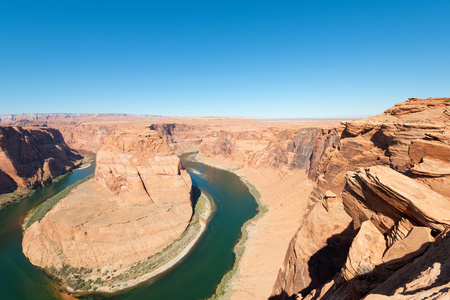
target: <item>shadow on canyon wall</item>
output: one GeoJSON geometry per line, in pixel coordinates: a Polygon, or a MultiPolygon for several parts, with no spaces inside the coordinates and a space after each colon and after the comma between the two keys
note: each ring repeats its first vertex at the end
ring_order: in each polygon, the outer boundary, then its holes
{"type": "Polygon", "coordinates": [[[294,295],[290,296],[283,290],[281,294],[269,297],[268,300],[287,300],[294,299],[297,297],[294,295]]]}
{"type": "MultiPolygon", "coordinates": [[[[335,274],[339,272],[346,262],[348,252],[352,242],[358,231],[353,229],[353,222],[351,222],[347,228],[343,231],[330,237],[327,241],[327,245],[314,254],[310,259],[308,263],[308,268],[311,281],[310,285],[299,292],[303,297],[309,294],[313,290],[320,287],[332,279],[335,274]]],[[[281,300],[296,299],[296,295],[292,295],[290,296],[283,290],[281,294],[270,297],[269,300],[281,300]]]]}
{"type": "MultiPolygon", "coordinates": [[[[370,272],[347,281],[338,272],[333,278],[334,284],[326,290],[322,291],[323,287],[317,288],[315,295],[310,298],[311,300],[322,299],[347,299],[351,300],[356,299],[361,299],[370,294],[375,296],[378,295],[391,296],[400,291],[400,294],[407,296],[415,295],[419,298],[425,298],[432,295],[444,295],[450,292],[450,288],[447,283],[450,282],[450,258],[447,253],[450,253],[450,231],[438,237],[434,243],[429,243],[429,248],[425,253],[417,257],[394,270],[387,268],[386,264],[382,264],[378,265],[370,272]],[[432,273],[439,273],[434,279],[432,273]]],[[[269,300],[279,300],[296,299],[297,295],[289,295],[284,291],[279,295],[270,297],[269,300]]],[[[317,280],[299,293],[304,297],[312,290],[313,283],[318,284],[317,280]]],[[[397,260],[402,261],[404,257],[397,260]]],[[[322,248],[316,255],[323,250],[322,248]]],[[[312,264],[310,264],[310,273],[311,269],[312,264]]]]}
{"type": "Polygon", "coordinates": [[[348,252],[352,242],[358,231],[353,228],[353,222],[351,222],[347,228],[343,231],[330,237],[327,241],[327,245],[311,257],[308,264],[309,273],[312,281],[309,286],[299,292],[303,297],[309,294],[313,290],[320,287],[332,279],[335,274],[339,272],[346,262],[348,252]]]}
{"type": "Polygon", "coordinates": [[[15,191],[18,187],[17,183],[7,174],[2,170],[0,168],[0,194],[9,193],[15,191]]]}

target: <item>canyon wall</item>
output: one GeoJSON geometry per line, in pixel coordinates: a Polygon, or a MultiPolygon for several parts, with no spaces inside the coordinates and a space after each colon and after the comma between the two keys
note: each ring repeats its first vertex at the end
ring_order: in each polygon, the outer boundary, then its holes
{"type": "Polygon", "coordinates": [[[105,142],[106,137],[120,127],[126,127],[134,123],[151,120],[153,121],[161,119],[161,117],[146,115],[112,114],[105,113],[99,114],[28,114],[6,115],[0,115],[0,123],[19,126],[51,127],[59,130],[67,144],[74,149],[81,149],[97,153],[101,147],[105,142]]]}
{"type": "Polygon", "coordinates": [[[0,194],[12,192],[19,188],[28,189],[32,189],[40,187],[52,181],[52,179],[71,170],[81,162],[82,157],[67,146],[59,130],[48,128],[9,126],[0,126],[0,194]]]}
{"type": "Polygon", "coordinates": [[[105,143],[107,137],[120,127],[119,122],[108,122],[84,121],[80,122],[72,121],[70,122],[47,122],[48,126],[56,128],[60,131],[67,143],[71,147],[75,149],[82,149],[97,153],[105,143]]]}
{"type": "Polygon", "coordinates": [[[56,273],[69,267],[76,270],[89,269],[88,277],[94,280],[106,280],[110,277],[118,276],[140,262],[161,251],[170,243],[181,236],[188,225],[192,215],[191,194],[192,183],[186,171],[181,169],[180,160],[156,132],[142,126],[122,128],[109,135],[97,155],[95,178],[75,188],[70,195],[60,201],[39,221],[34,223],[25,231],[23,241],[23,251],[33,264],[45,268],[49,268],[56,273]]]}
{"type": "Polygon", "coordinates": [[[331,145],[338,135],[335,129],[308,128],[279,130],[273,127],[262,130],[228,131],[224,130],[211,132],[204,137],[199,149],[199,154],[208,157],[213,157],[220,156],[253,168],[270,168],[277,169],[281,172],[293,169],[309,169],[311,174],[314,174],[317,167],[318,162],[327,148],[331,145]]]}
{"type": "Polygon", "coordinates": [[[400,294],[404,296],[435,293],[444,299],[448,292],[449,273],[444,268],[450,261],[442,253],[448,246],[448,229],[450,225],[450,175],[450,135],[448,131],[450,104],[449,98],[421,99],[414,98],[397,105],[380,115],[363,120],[343,123],[340,141],[326,151],[312,177],[316,179],[316,185],[310,196],[311,210],[290,243],[285,260],[273,289],[273,299],[284,299],[298,297],[308,299],[360,299],[365,296],[372,297],[400,294]],[[414,270],[413,275],[401,275],[406,269],[414,270]],[[420,260],[426,261],[426,265],[419,265],[420,260]],[[406,282],[398,280],[408,277],[406,282]],[[415,261],[428,248],[427,252],[415,261]]]}
{"type": "Polygon", "coordinates": [[[257,169],[264,168],[271,168],[282,174],[294,169],[307,169],[310,177],[315,177],[320,160],[328,147],[338,140],[339,134],[335,128],[327,127],[315,127],[311,128],[297,125],[287,126],[282,124],[275,125],[254,121],[252,125],[189,124],[176,123],[168,124],[153,124],[152,128],[158,131],[176,153],[191,152],[199,152],[199,155],[232,161],[235,165],[246,166],[257,169]]]}

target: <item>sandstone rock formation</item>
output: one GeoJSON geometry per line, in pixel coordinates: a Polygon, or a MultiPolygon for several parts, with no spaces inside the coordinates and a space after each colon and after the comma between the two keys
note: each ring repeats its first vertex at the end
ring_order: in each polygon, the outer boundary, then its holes
{"type": "Polygon", "coordinates": [[[82,157],[67,146],[61,134],[58,130],[47,128],[8,126],[0,126],[0,194],[5,193],[12,192],[19,188],[32,189],[40,187],[52,181],[52,179],[71,170],[81,162],[82,157]]]}
{"type": "Polygon", "coordinates": [[[349,250],[346,262],[342,270],[341,270],[343,278],[348,281],[358,276],[372,272],[376,266],[382,263],[383,254],[386,248],[384,237],[379,230],[375,227],[371,221],[366,221],[361,224],[359,232],[355,237],[349,250]]]}
{"type": "Polygon", "coordinates": [[[399,269],[391,275],[389,279],[381,283],[376,287],[370,291],[364,300],[386,299],[400,299],[404,300],[423,299],[448,299],[450,296],[450,257],[448,254],[450,253],[450,232],[446,229],[436,240],[423,255],[418,257],[412,262],[399,269]]]}
{"type": "Polygon", "coordinates": [[[142,127],[119,130],[110,135],[97,155],[96,178],[79,186],[67,197],[58,202],[42,220],[31,225],[25,232],[23,242],[23,251],[34,265],[58,271],[69,266],[76,269],[87,268],[103,279],[115,272],[126,272],[130,267],[156,253],[181,236],[189,223],[192,213],[190,194],[192,183],[186,171],[181,169],[180,161],[156,132],[142,127]]]}
{"type": "Polygon", "coordinates": [[[414,293],[430,295],[434,293],[443,299],[449,295],[446,285],[450,279],[448,272],[440,272],[442,260],[435,260],[439,265],[428,262],[429,268],[422,272],[419,279],[410,277],[411,287],[395,290],[392,286],[400,287],[399,268],[421,269],[416,258],[422,254],[432,261],[439,246],[434,247],[433,236],[438,236],[439,245],[446,244],[448,239],[450,194],[448,169],[450,165],[448,124],[449,118],[446,112],[450,104],[449,98],[421,99],[414,98],[386,110],[383,114],[360,121],[343,122],[340,140],[326,151],[317,169],[316,186],[310,197],[312,208],[308,217],[312,222],[303,222],[292,240],[273,290],[273,297],[283,299],[299,296],[308,299],[359,299],[376,292],[382,285],[385,292],[390,285],[391,292],[375,293],[385,295],[401,294],[405,297],[414,293]],[[330,252],[323,264],[324,271],[320,278],[310,275],[315,270],[310,266],[327,248],[327,241],[333,238],[343,241],[335,248],[348,249],[348,239],[353,240],[350,250],[344,256],[342,252],[330,252]],[[330,199],[343,205],[347,214],[339,218],[325,209],[317,216],[318,208],[326,206],[330,199]],[[309,237],[301,234],[317,228],[325,228],[331,224],[342,233],[336,235],[335,230],[309,237]],[[378,231],[372,230],[364,245],[360,245],[362,231],[368,231],[360,224],[369,224],[378,231]],[[368,258],[365,251],[354,251],[368,246],[372,240],[371,250],[377,248],[376,258],[368,258]],[[360,266],[369,263],[368,273],[355,272],[355,261],[360,266]],[[336,265],[327,262],[340,261],[342,271],[336,272],[336,265]],[[311,244],[324,245],[315,251],[306,251],[312,248],[311,244]],[[337,198],[329,198],[330,192],[336,194],[337,198]],[[349,228],[356,230],[351,233],[349,228]]]}
{"type": "Polygon", "coordinates": [[[431,234],[431,229],[427,227],[413,227],[406,237],[404,239],[397,241],[389,247],[388,251],[385,252],[383,256],[383,262],[386,267],[390,269],[396,269],[408,263],[421,254],[426,250],[430,243],[434,241],[434,239],[431,234]]]}
{"type": "Polygon", "coordinates": [[[64,137],[70,147],[77,149],[82,149],[94,152],[98,152],[105,143],[108,136],[119,128],[119,122],[98,122],[80,121],[81,122],[72,121],[67,123],[57,122],[46,122],[50,126],[58,129],[64,137]]]}
{"type": "Polygon", "coordinates": [[[93,152],[98,152],[105,142],[107,136],[116,130],[120,127],[125,127],[129,126],[133,123],[140,121],[149,120],[156,121],[161,117],[146,115],[113,114],[104,113],[100,114],[28,114],[6,115],[0,115],[0,123],[4,123],[10,125],[48,127],[54,128],[59,130],[63,136],[67,144],[74,149],[81,149],[93,152]]]}
{"type": "Polygon", "coordinates": [[[194,123],[153,124],[152,128],[158,131],[175,152],[179,153],[188,152],[198,152],[201,156],[230,161],[234,164],[258,169],[263,168],[270,168],[281,174],[293,169],[308,169],[310,176],[314,177],[320,160],[326,150],[335,142],[339,135],[337,130],[326,124],[318,127],[308,127],[300,125],[272,124],[243,119],[240,123],[236,121],[231,124],[218,122],[204,123],[200,124],[194,123]]]}
{"type": "Polygon", "coordinates": [[[170,123],[156,123],[151,125],[151,129],[157,131],[160,135],[167,143],[171,149],[173,149],[176,154],[195,152],[199,152],[199,145],[201,144],[203,137],[206,133],[208,129],[208,126],[201,124],[170,123]]]}
{"type": "Polygon", "coordinates": [[[384,166],[378,166],[347,173],[347,185],[342,196],[347,213],[352,217],[357,227],[362,221],[371,220],[384,234],[403,218],[407,218],[417,224],[428,227],[436,231],[441,231],[450,226],[450,198],[444,196],[438,193],[418,182],[396,171],[384,166]]]}

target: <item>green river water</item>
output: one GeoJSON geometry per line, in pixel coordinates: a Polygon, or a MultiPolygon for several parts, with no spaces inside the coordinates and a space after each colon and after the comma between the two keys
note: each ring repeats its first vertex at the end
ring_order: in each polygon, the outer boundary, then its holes
{"type": "MultiPolygon", "coordinates": [[[[178,299],[205,299],[213,295],[217,286],[226,272],[230,270],[234,264],[235,256],[233,249],[239,239],[242,227],[245,222],[255,216],[257,212],[257,203],[246,187],[237,176],[229,172],[210,167],[199,163],[188,161],[182,158],[183,165],[189,172],[195,187],[209,193],[214,199],[216,206],[216,210],[206,230],[195,246],[185,258],[174,267],[166,272],[132,289],[119,293],[110,295],[88,294],[78,297],[82,299],[178,299]]],[[[32,208],[64,188],[92,173],[95,168],[92,166],[86,169],[76,171],[57,182],[49,185],[40,190],[34,195],[13,206],[0,214],[0,281],[1,299],[60,299],[58,283],[43,271],[33,266],[22,254],[21,243],[22,236],[21,227],[25,214],[32,208]]]]}

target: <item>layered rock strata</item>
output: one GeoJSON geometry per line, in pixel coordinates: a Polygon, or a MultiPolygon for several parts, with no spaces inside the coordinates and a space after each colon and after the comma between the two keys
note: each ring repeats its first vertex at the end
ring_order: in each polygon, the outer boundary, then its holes
{"type": "Polygon", "coordinates": [[[191,198],[190,194],[192,186],[190,178],[186,171],[181,169],[180,160],[155,131],[140,127],[134,127],[116,131],[107,138],[105,143],[97,155],[96,174],[95,178],[75,188],[70,195],[59,202],[45,216],[42,220],[31,225],[25,232],[23,242],[23,251],[33,264],[45,268],[49,268],[58,274],[60,270],[70,267],[75,270],[88,269],[92,274],[92,280],[100,280],[120,274],[126,274],[131,266],[144,260],[163,249],[174,240],[182,235],[189,223],[192,213],[191,198]]]}
{"type": "Polygon", "coordinates": [[[32,189],[40,187],[52,181],[52,179],[71,170],[76,166],[80,164],[82,158],[78,153],[67,146],[61,134],[58,130],[49,128],[25,127],[13,126],[0,126],[0,194],[12,192],[19,188],[28,189],[32,189]]]}
{"type": "Polygon", "coordinates": [[[54,128],[60,131],[66,142],[72,149],[81,149],[93,152],[98,152],[105,142],[107,136],[116,130],[120,127],[126,128],[139,121],[148,120],[158,120],[160,117],[145,115],[113,114],[19,114],[17,115],[0,115],[0,123],[5,123],[11,125],[26,126],[47,127],[54,128]]]}
{"type": "Polygon", "coordinates": [[[326,126],[318,127],[308,127],[296,125],[287,126],[283,124],[266,124],[256,121],[245,126],[251,120],[245,120],[241,126],[226,124],[188,124],[182,123],[160,124],[153,124],[152,128],[158,131],[162,137],[177,153],[190,152],[197,152],[204,157],[227,160],[235,165],[246,166],[256,169],[269,168],[280,174],[286,173],[294,169],[307,169],[310,177],[314,178],[321,158],[329,147],[338,140],[339,134],[337,130],[326,126]]]}
{"type": "MultiPolygon", "coordinates": [[[[315,179],[317,184],[310,196],[312,208],[291,242],[273,290],[274,298],[305,297],[309,299],[359,299],[378,291],[378,286],[400,287],[403,283],[396,280],[400,268],[420,269],[415,259],[423,254],[430,261],[435,254],[429,252],[438,247],[429,247],[437,236],[441,244],[447,244],[450,213],[448,209],[450,203],[449,148],[450,137],[447,124],[450,120],[446,112],[450,104],[449,98],[422,99],[413,98],[397,105],[380,115],[363,120],[343,123],[340,141],[328,149],[320,162],[315,179]],[[331,204],[343,206],[345,213],[326,208],[331,204]],[[307,232],[330,227],[334,230],[324,230],[313,235],[307,232]],[[329,251],[332,249],[348,249],[344,251],[329,251]]],[[[433,272],[437,265],[431,266],[420,274],[421,280],[410,278],[411,287],[396,290],[394,294],[411,295],[416,292],[425,295],[431,295],[440,289],[441,298],[449,297],[444,283],[450,279],[446,272],[433,272]],[[420,280],[437,288],[426,291],[411,286],[420,280]]],[[[438,258],[439,270],[444,262],[438,258]]]]}

